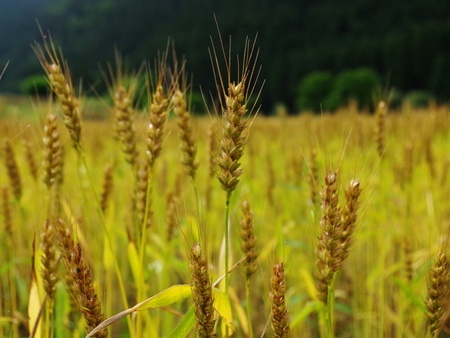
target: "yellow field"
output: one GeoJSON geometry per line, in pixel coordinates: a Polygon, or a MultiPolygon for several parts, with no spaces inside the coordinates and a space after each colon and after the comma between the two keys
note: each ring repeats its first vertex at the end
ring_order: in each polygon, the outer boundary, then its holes
{"type": "MultiPolygon", "coordinates": [[[[229,268],[246,256],[241,252],[240,221],[242,217],[241,202],[248,201],[253,218],[256,237],[257,268],[250,285],[250,307],[246,301],[245,277],[240,266],[230,272],[228,287],[222,281],[217,287],[223,291],[221,296],[213,295],[219,333],[221,324],[228,321],[228,333],[238,338],[249,335],[248,307],[254,337],[272,336],[271,312],[272,266],[284,262],[287,307],[291,337],[423,337],[429,334],[426,302],[431,268],[439,251],[448,252],[449,213],[448,208],[450,158],[448,154],[450,118],[448,107],[432,107],[423,111],[413,111],[405,105],[400,112],[387,112],[382,133],[378,132],[379,116],[357,111],[351,106],[334,114],[267,117],[260,115],[252,120],[241,163],[243,173],[232,195],[229,208],[229,268]],[[333,303],[319,301],[317,288],[317,245],[325,210],[321,209],[325,173],[337,173],[340,211],[346,204],[345,194],[351,179],[359,179],[361,191],[355,231],[348,257],[335,275],[333,303]]],[[[54,190],[42,182],[43,140],[46,114],[59,111],[57,104],[27,107],[28,116],[16,117],[12,104],[5,101],[0,108],[11,113],[0,124],[4,154],[1,178],[2,193],[0,271],[0,337],[28,336],[38,318],[41,324],[34,337],[80,337],[86,334],[84,321],[78,308],[79,296],[68,291],[67,271],[73,268],[64,257],[64,242],[56,228],[63,223],[87,262],[104,319],[112,316],[174,285],[190,285],[194,278],[189,267],[192,246],[200,239],[206,255],[209,277],[213,283],[224,274],[225,193],[211,169],[211,162],[220,152],[218,141],[222,138],[221,119],[206,117],[193,119],[193,134],[196,138],[198,167],[195,180],[191,180],[180,161],[178,118],[171,115],[165,128],[161,152],[149,177],[150,189],[144,191],[152,197],[144,206],[150,210],[151,224],[143,230],[139,221],[139,197],[135,173],[130,164],[125,162],[121,144],[116,138],[114,119],[81,122],[82,150],[77,152],[60,118],[58,128],[64,146],[62,183],[54,190]],[[41,257],[50,257],[49,245],[55,245],[53,261],[59,263],[54,300],[47,298],[40,312],[46,293],[43,285],[49,274],[42,273],[41,257]],[[105,171],[109,166],[112,179],[105,209],[101,213],[100,204],[105,187],[105,171]],[[33,242],[38,293],[31,293],[33,242]],[[37,179],[31,174],[30,157],[36,162],[39,173],[37,179]],[[17,163],[18,176],[11,176],[11,156],[17,163]],[[47,220],[53,227],[43,238],[47,220]],[[198,229],[204,229],[204,238],[199,238],[198,229]],[[44,240],[53,231],[51,244],[44,240]],[[14,155],[7,151],[6,142],[11,146],[14,155]]],[[[108,327],[110,337],[168,337],[195,336],[191,291],[178,287],[159,298],[160,303],[151,303],[108,327]],[[183,315],[186,319],[182,333],[175,330],[183,315]]],[[[138,156],[145,154],[148,117],[144,114],[135,117],[138,156]]],[[[448,285],[438,285],[436,292],[446,295],[448,285]]],[[[440,258],[444,273],[448,280],[448,268],[440,258]]],[[[75,256],[78,249],[70,249],[75,256]]]]}

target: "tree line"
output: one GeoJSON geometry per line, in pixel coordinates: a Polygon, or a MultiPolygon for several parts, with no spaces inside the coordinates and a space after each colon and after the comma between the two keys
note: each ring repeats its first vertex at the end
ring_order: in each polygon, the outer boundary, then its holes
{"type": "Polygon", "coordinates": [[[210,35],[218,47],[216,24],[213,17],[214,12],[225,43],[231,35],[233,52],[242,53],[245,36],[257,37],[257,45],[260,49],[259,62],[262,66],[261,76],[266,82],[261,98],[264,112],[281,102],[292,110],[297,109],[299,85],[308,74],[319,71],[327,72],[333,75],[363,67],[372,70],[379,75],[381,86],[388,88],[396,88],[400,91],[426,90],[441,102],[449,101],[450,95],[450,1],[401,0],[393,2],[374,0],[343,0],[338,2],[331,0],[238,1],[198,0],[193,1],[173,0],[158,1],[138,0],[42,0],[38,2],[31,0],[17,0],[0,12],[0,41],[0,65],[11,59],[9,69],[0,83],[1,91],[20,91],[20,84],[26,77],[41,73],[40,67],[30,47],[31,42],[40,38],[35,19],[36,17],[45,31],[49,30],[56,44],[61,47],[75,77],[82,78],[84,84],[104,91],[98,65],[113,61],[115,47],[123,53],[130,65],[138,68],[144,59],[151,61],[157,56],[157,51],[165,50],[169,37],[174,43],[178,55],[186,58],[188,71],[194,75],[194,88],[213,89],[213,79],[208,50],[211,46],[210,35]]]}

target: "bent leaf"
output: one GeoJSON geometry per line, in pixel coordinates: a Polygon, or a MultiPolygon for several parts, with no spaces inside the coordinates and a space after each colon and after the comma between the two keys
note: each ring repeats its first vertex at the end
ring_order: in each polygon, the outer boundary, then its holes
{"type": "Polygon", "coordinates": [[[185,284],[183,285],[176,285],[172,286],[165,290],[149,298],[129,309],[123,311],[107,319],[101,323],[86,336],[86,338],[91,337],[98,332],[130,314],[136,311],[140,311],[152,308],[160,307],[169,305],[184,299],[191,295],[191,287],[185,284]]]}

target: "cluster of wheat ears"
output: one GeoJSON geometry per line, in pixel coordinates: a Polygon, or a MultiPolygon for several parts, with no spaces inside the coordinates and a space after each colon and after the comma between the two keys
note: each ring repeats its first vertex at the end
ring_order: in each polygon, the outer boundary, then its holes
{"type": "Polygon", "coordinates": [[[211,117],[194,119],[190,102],[191,85],[183,62],[169,61],[167,51],[137,73],[129,73],[117,53],[115,67],[109,66],[104,76],[109,90],[113,124],[82,121],[82,96],[75,90],[67,64],[50,39],[34,46],[52,91],[40,131],[29,137],[27,130],[13,134],[21,125],[8,122],[3,150],[8,185],[2,186],[2,207],[0,303],[0,337],[99,337],[127,335],[131,337],[185,337],[196,333],[198,337],[257,336],[294,337],[438,337],[449,315],[448,213],[433,206],[439,190],[445,196],[449,161],[437,155],[436,142],[444,143],[450,121],[446,108],[435,107],[433,113],[412,114],[409,107],[387,122],[387,106],[381,101],[374,115],[359,113],[353,103],[338,113],[317,118],[308,113],[294,119],[281,114],[275,120],[258,116],[257,99],[260,91],[258,51],[249,39],[232,72],[232,52],[222,43],[210,52],[217,92],[205,98],[211,117]],[[15,145],[22,136],[23,162],[29,167],[30,176],[24,178],[15,145]],[[366,219],[359,228],[360,194],[372,201],[363,203],[366,219]],[[142,93],[149,100],[142,115],[136,112],[142,93]],[[60,124],[61,116],[73,149],[68,149],[60,124]],[[412,199],[417,194],[426,196],[425,211],[421,199],[412,199]],[[40,152],[29,139],[39,139],[40,152]],[[171,129],[177,129],[178,138],[169,137],[171,129]],[[173,142],[178,143],[178,152],[169,149],[173,142]],[[347,181],[342,197],[339,184],[347,181]],[[30,267],[22,261],[32,259],[30,281],[30,267]],[[215,187],[215,183],[221,184],[222,194],[215,187]],[[344,134],[345,123],[352,129],[344,134]],[[105,165],[103,176],[97,168],[105,165]],[[362,180],[351,177],[357,172],[362,180]]]}

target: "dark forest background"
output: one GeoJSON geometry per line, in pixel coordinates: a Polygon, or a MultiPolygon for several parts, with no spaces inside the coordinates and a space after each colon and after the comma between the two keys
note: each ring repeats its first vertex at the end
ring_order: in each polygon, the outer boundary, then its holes
{"type": "Polygon", "coordinates": [[[188,71],[194,75],[194,87],[212,88],[213,79],[208,51],[211,36],[218,42],[213,14],[215,12],[223,37],[232,36],[234,52],[241,53],[245,36],[253,38],[258,32],[259,60],[263,67],[261,76],[266,81],[261,100],[263,110],[269,111],[278,103],[284,103],[291,111],[295,109],[299,84],[304,77],[314,71],[327,71],[333,74],[361,67],[369,67],[379,75],[383,86],[405,92],[420,90],[428,91],[440,102],[450,101],[450,0],[403,0],[391,1],[369,0],[265,0],[226,1],[208,0],[160,0],[0,0],[0,69],[10,59],[10,64],[0,84],[0,92],[20,92],[22,82],[32,74],[44,74],[30,46],[35,41],[41,41],[36,18],[44,30],[49,30],[56,44],[61,46],[75,79],[82,78],[84,88],[95,87],[101,92],[103,87],[98,67],[114,60],[114,45],[125,56],[131,65],[138,68],[143,60],[154,60],[158,50],[164,50],[169,37],[175,42],[177,54],[186,58],[188,71]]]}

